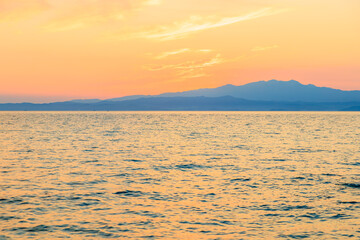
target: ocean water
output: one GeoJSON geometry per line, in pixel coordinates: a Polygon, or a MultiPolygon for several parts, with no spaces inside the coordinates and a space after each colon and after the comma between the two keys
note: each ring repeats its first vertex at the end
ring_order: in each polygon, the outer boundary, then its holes
{"type": "Polygon", "coordinates": [[[314,112],[0,112],[0,239],[337,239],[360,239],[360,113],[314,112]]]}

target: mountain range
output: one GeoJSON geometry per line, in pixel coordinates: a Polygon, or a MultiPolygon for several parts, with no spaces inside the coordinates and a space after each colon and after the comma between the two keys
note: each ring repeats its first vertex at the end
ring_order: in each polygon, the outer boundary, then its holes
{"type": "Polygon", "coordinates": [[[292,102],[296,101],[309,102],[339,102],[360,101],[360,91],[346,91],[324,87],[318,87],[312,84],[304,85],[294,80],[286,81],[271,80],[267,81],[262,81],[250,83],[239,86],[235,86],[230,84],[215,88],[209,88],[173,93],[164,93],[156,96],[148,95],[136,95],[110,99],[107,100],[114,101],[133,100],[135,99],[153,97],[197,97],[201,96],[208,97],[215,97],[230,96],[249,100],[266,101],[279,101],[292,102]]]}
{"type": "Polygon", "coordinates": [[[275,111],[339,111],[343,110],[354,111],[360,111],[360,91],[346,91],[324,87],[318,87],[312,84],[304,85],[294,80],[286,81],[271,80],[255,82],[239,86],[235,86],[230,84],[215,88],[207,88],[182,92],[166,93],[155,95],[135,95],[103,100],[97,99],[79,99],[70,101],[41,104],[27,103],[12,103],[0,104],[0,110],[7,111],[15,110],[20,111],[26,110],[31,111],[130,111],[175,110],[184,111],[188,110],[207,111],[275,111]]]}

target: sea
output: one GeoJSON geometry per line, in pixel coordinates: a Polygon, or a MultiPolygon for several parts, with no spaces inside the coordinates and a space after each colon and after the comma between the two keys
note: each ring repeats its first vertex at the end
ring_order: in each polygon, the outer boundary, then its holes
{"type": "Polygon", "coordinates": [[[360,239],[360,112],[0,112],[0,239],[220,239],[360,239]]]}

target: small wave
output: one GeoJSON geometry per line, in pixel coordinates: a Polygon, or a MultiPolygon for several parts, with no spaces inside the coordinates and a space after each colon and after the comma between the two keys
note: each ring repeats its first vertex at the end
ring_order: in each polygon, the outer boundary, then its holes
{"type": "Polygon", "coordinates": [[[230,182],[240,182],[238,181],[242,182],[246,182],[251,180],[251,178],[234,178],[236,179],[231,179],[230,182]]]}
{"type": "Polygon", "coordinates": [[[320,175],[329,176],[338,176],[340,175],[329,173],[325,173],[320,175]]]}
{"type": "Polygon", "coordinates": [[[11,238],[4,235],[0,235],[0,240],[10,240],[11,238]]]}
{"type": "Polygon", "coordinates": [[[288,239],[306,239],[304,238],[318,239],[318,237],[320,237],[324,235],[324,232],[320,231],[316,232],[306,232],[294,233],[287,235],[282,234],[278,237],[280,237],[288,239]]]}
{"type": "Polygon", "coordinates": [[[308,213],[306,214],[301,215],[298,217],[303,218],[308,218],[313,220],[318,219],[322,218],[321,217],[321,216],[315,213],[308,213]]]}
{"type": "Polygon", "coordinates": [[[143,195],[144,195],[144,193],[140,191],[124,190],[126,191],[119,191],[114,193],[114,194],[122,196],[131,197],[139,197],[143,195]]]}
{"type": "Polygon", "coordinates": [[[111,208],[94,208],[96,209],[92,209],[92,211],[107,211],[113,209],[111,208]]]}
{"type": "Polygon", "coordinates": [[[135,221],[137,222],[132,222],[128,223],[130,222],[122,223],[118,223],[118,226],[128,226],[132,225],[139,226],[145,226],[152,225],[154,224],[150,221],[135,221]]]}
{"type": "Polygon", "coordinates": [[[207,166],[194,164],[181,164],[179,165],[175,165],[175,168],[183,170],[194,169],[198,169],[207,168],[207,166]]]}
{"type": "Polygon", "coordinates": [[[303,239],[311,237],[311,235],[307,234],[291,234],[287,235],[280,235],[280,237],[290,239],[288,238],[295,239],[303,239]]]}
{"type": "Polygon", "coordinates": [[[153,218],[165,218],[165,215],[161,213],[158,213],[145,210],[137,211],[130,210],[126,210],[123,214],[133,214],[135,215],[148,217],[153,218]]]}
{"type": "Polygon", "coordinates": [[[37,225],[39,226],[31,227],[18,227],[10,229],[10,231],[17,231],[34,232],[44,232],[51,231],[51,227],[50,226],[42,225],[37,225]]]}
{"type": "Polygon", "coordinates": [[[85,183],[84,182],[80,182],[74,181],[75,182],[70,182],[64,183],[71,186],[73,186],[85,185],[85,183]]]}
{"type": "Polygon", "coordinates": [[[294,206],[282,204],[277,206],[273,206],[265,204],[266,205],[260,205],[260,206],[255,208],[256,210],[273,211],[285,211],[298,210],[311,209],[314,208],[306,205],[296,205],[294,206]]]}
{"type": "Polygon", "coordinates": [[[275,158],[271,159],[266,159],[269,161],[282,162],[289,161],[289,159],[282,159],[278,158],[275,158]]]}
{"type": "Polygon", "coordinates": [[[359,166],[360,166],[360,162],[352,162],[348,163],[341,163],[344,165],[359,166]]]}
{"type": "Polygon", "coordinates": [[[292,177],[291,179],[296,180],[304,180],[307,178],[300,176],[296,177],[292,177]]]}
{"type": "Polygon", "coordinates": [[[81,161],[81,163],[92,163],[99,162],[99,160],[93,159],[95,160],[91,160],[81,161]]]}
{"type": "Polygon", "coordinates": [[[347,187],[356,188],[360,188],[360,184],[358,183],[343,183],[342,185],[347,187]]]}
{"type": "Polygon", "coordinates": [[[13,219],[18,219],[18,217],[12,216],[0,216],[0,220],[7,221],[13,219]]]}
{"type": "Polygon", "coordinates": [[[360,202],[354,201],[338,201],[339,204],[360,204],[360,202]]]}
{"type": "Polygon", "coordinates": [[[132,162],[143,162],[143,160],[133,159],[126,159],[123,161],[132,162]]]}
{"type": "Polygon", "coordinates": [[[237,145],[232,147],[235,148],[245,150],[250,150],[250,148],[246,145],[237,145]]]}
{"type": "Polygon", "coordinates": [[[139,237],[139,238],[150,239],[154,239],[158,237],[154,235],[146,235],[144,236],[139,237]]]}
{"type": "Polygon", "coordinates": [[[82,228],[82,227],[75,226],[71,226],[64,229],[62,231],[69,232],[80,234],[92,234],[104,237],[116,237],[111,233],[103,232],[103,231],[95,229],[82,228]]]}
{"type": "Polygon", "coordinates": [[[23,200],[19,198],[12,198],[8,199],[2,198],[0,200],[0,204],[16,204],[20,205],[24,204],[28,204],[30,203],[26,202],[23,200]]]}
{"type": "Polygon", "coordinates": [[[350,215],[342,214],[337,214],[332,216],[331,215],[330,219],[349,219],[352,217],[350,215]]]}
{"type": "Polygon", "coordinates": [[[78,204],[78,206],[88,206],[100,204],[98,203],[101,201],[97,200],[93,199],[95,200],[90,200],[86,202],[81,202],[83,203],[78,204]]]}
{"type": "Polygon", "coordinates": [[[127,177],[131,175],[127,173],[121,173],[119,174],[112,175],[109,177],[127,177]]]}
{"type": "Polygon", "coordinates": [[[193,222],[185,221],[181,221],[178,223],[184,224],[197,225],[212,226],[221,226],[221,224],[217,222],[193,222]]]}

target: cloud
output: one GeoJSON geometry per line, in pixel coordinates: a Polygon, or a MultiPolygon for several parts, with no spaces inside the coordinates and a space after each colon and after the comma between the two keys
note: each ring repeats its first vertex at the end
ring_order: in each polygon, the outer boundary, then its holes
{"type": "Polygon", "coordinates": [[[188,20],[181,22],[176,22],[171,25],[165,26],[160,26],[152,30],[133,33],[122,37],[126,39],[137,38],[151,39],[164,41],[167,40],[171,40],[183,38],[193,33],[209,29],[216,28],[240,22],[258,18],[272,15],[280,13],[286,11],[285,9],[281,10],[274,10],[271,8],[265,8],[258,11],[253,12],[246,15],[241,16],[221,18],[213,17],[209,17],[193,16],[188,20]]]}
{"type": "Polygon", "coordinates": [[[170,64],[158,66],[145,66],[144,68],[149,71],[156,71],[171,70],[175,71],[176,76],[180,78],[192,78],[206,76],[204,70],[209,67],[223,63],[227,61],[221,57],[221,54],[217,54],[216,56],[199,61],[188,61],[184,63],[176,64],[170,64]]]}
{"type": "MultiPolygon", "coordinates": [[[[195,61],[186,61],[181,63],[169,64],[159,64],[143,66],[143,69],[154,72],[167,71],[176,75],[176,79],[171,80],[175,82],[182,81],[184,79],[198,78],[208,76],[210,75],[205,72],[210,68],[225,63],[236,62],[241,59],[245,58],[245,55],[238,56],[234,58],[225,58],[219,53],[210,57],[204,59],[195,61]]],[[[185,48],[187,49],[182,49],[167,53],[184,52],[211,53],[215,51],[211,49],[200,49],[194,50],[185,48]]]]}
{"type": "Polygon", "coordinates": [[[168,80],[165,82],[169,83],[184,82],[184,80],[189,79],[199,78],[206,77],[210,76],[211,75],[202,72],[192,71],[187,72],[189,73],[184,73],[183,75],[178,77],[174,79],[168,80]]]}
{"type": "Polygon", "coordinates": [[[253,48],[253,49],[250,50],[252,51],[263,51],[271,49],[274,49],[280,47],[277,45],[272,45],[274,46],[260,47],[258,46],[253,48]]]}
{"type": "Polygon", "coordinates": [[[205,53],[212,52],[212,50],[210,49],[204,49],[194,50],[187,48],[183,48],[185,49],[173,50],[175,51],[164,52],[154,57],[154,59],[164,59],[170,56],[177,55],[188,52],[197,53],[205,53]]]}
{"type": "Polygon", "coordinates": [[[183,48],[185,49],[181,49],[173,51],[161,53],[161,54],[155,57],[155,59],[163,59],[173,55],[181,54],[182,53],[188,52],[191,50],[187,48],[183,48]]]}
{"type": "Polygon", "coordinates": [[[196,69],[208,67],[210,66],[224,62],[224,59],[222,59],[220,54],[218,54],[214,57],[200,62],[201,61],[195,62],[197,61],[190,61],[183,63],[179,64],[175,64],[163,65],[159,67],[144,67],[148,70],[152,71],[156,71],[168,69],[196,69]]]}

